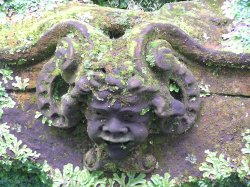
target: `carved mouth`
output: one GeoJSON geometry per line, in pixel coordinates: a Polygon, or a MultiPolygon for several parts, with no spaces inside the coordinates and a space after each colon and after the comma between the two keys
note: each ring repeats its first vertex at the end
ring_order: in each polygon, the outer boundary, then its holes
{"type": "Polygon", "coordinates": [[[131,141],[123,142],[112,142],[104,140],[104,143],[109,147],[115,149],[124,149],[124,150],[131,146],[132,144],[132,142],[131,141]]]}
{"type": "Polygon", "coordinates": [[[104,143],[106,147],[106,149],[108,153],[111,158],[119,160],[127,156],[129,153],[132,147],[134,147],[133,144],[133,142],[129,141],[125,142],[121,142],[117,143],[118,142],[112,142],[103,140],[104,143]]]}

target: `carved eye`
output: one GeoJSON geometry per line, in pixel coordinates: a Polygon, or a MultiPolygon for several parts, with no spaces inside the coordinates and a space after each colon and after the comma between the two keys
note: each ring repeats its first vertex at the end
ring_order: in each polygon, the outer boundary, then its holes
{"type": "Polygon", "coordinates": [[[126,114],[123,114],[122,116],[122,120],[126,122],[130,122],[134,121],[134,114],[128,114],[130,113],[126,114]]]}
{"type": "Polygon", "coordinates": [[[101,116],[103,114],[101,112],[97,111],[96,110],[96,115],[101,116]]]}
{"type": "Polygon", "coordinates": [[[107,114],[108,115],[106,111],[102,111],[96,110],[98,111],[95,111],[96,118],[102,120],[107,118],[107,114]]]}

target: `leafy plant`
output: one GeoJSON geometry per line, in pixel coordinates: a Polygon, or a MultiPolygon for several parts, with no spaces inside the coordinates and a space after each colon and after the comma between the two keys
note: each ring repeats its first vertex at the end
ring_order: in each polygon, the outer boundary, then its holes
{"type": "Polygon", "coordinates": [[[184,0],[93,0],[94,3],[102,6],[106,6],[118,8],[125,9],[141,10],[148,11],[153,11],[157,10],[166,3],[173,2],[177,2],[182,1],[184,0]]]}
{"type": "Polygon", "coordinates": [[[147,108],[143,108],[140,113],[140,115],[144,115],[150,111],[150,108],[148,106],[147,108]]]}
{"type": "Polygon", "coordinates": [[[201,83],[199,86],[200,90],[200,97],[206,97],[211,95],[210,92],[209,87],[211,86],[206,84],[201,83]]]}
{"type": "Polygon", "coordinates": [[[35,115],[35,119],[37,119],[41,118],[42,124],[47,124],[48,126],[52,126],[52,122],[53,124],[52,120],[50,120],[46,117],[42,115],[44,114],[40,113],[42,112],[36,111],[35,115]]]}
{"type": "Polygon", "coordinates": [[[245,52],[250,52],[250,4],[249,0],[228,0],[226,1],[225,1],[222,7],[224,14],[231,19],[233,19],[232,28],[230,32],[222,36],[223,40],[222,43],[226,50],[231,50],[238,53],[245,52]]]}
{"type": "Polygon", "coordinates": [[[207,162],[203,162],[199,168],[199,170],[203,172],[203,177],[208,178],[215,180],[215,179],[220,180],[224,178],[226,178],[230,176],[233,170],[232,169],[230,165],[230,160],[229,158],[225,159],[223,154],[220,154],[218,158],[216,152],[211,152],[208,150],[206,150],[205,153],[207,154],[206,161],[207,162]]]}
{"type": "Polygon", "coordinates": [[[12,16],[12,20],[16,22],[18,21],[22,21],[24,19],[25,15],[34,16],[38,16],[38,18],[41,14],[41,11],[48,10],[53,10],[54,8],[59,6],[59,5],[67,3],[70,0],[4,0],[6,1],[0,0],[0,24],[6,24],[7,22],[7,18],[12,16]]]}
{"type": "Polygon", "coordinates": [[[150,67],[154,67],[156,62],[154,55],[150,54],[147,54],[146,57],[146,61],[149,65],[150,67]]]}
{"type": "Polygon", "coordinates": [[[5,123],[0,124],[0,159],[1,157],[0,164],[0,186],[8,187],[11,186],[50,186],[51,182],[47,173],[46,164],[43,165],[32,161],[38,158],[40,154],[34,152],[25,145],[23,145],[21,140],[17,140],[17,138],[9,132],[9,126],[5,123]]]}
{"type": "Polygon", "coordinates": [[[25,90],[25,89],[29,84],[29,78],[22,79],[21,77],[17,76],[15,77],[16,83],[12,83],[12,87],[13,85],[16,89],[17,88],[21,90],[25,90]]]}
{"type": "Polygon", "coordinates": [[[116,172],[113,176],[113,179],[111,179],[119,184],[119,186],[124,187],[137,187],[143,185],[147,184],[146,183],[145,177],[146,175],[142,173],[137,174],[131,172],[125,173],[127,174],[127,178],[126,176],[123,172],[120,177],[116,172]]]}
{"type": "Polygon", "coordinates": [[[242,133],[243,141],[246,141],[245,147],[241,150],[243,154],[250,154],[250,129],[249,129],[247,130],[245,131],[247,132],[242,133]]]}
{"type": "Polygon", "coordinates": [[[241,165],[237,168],[237,172],[240,178],[242,179],[246,177],[247,175],[249,178],[249,182],[250,180],[250,155],[249,157],[250,153],[250,129],[247,129],[243,134],[242,132],[243,141],[247,142],[245,144],[245,148],[244,146],[241,150],[243,154],[243,156],[241,160],[241,165]]]}
{"type": "Polygon", "coordinates": [[[173,178],[171,181],[170,176],[170,174],[169,173],[165,173],[163,178],[162,176],[161,176],[157,174],[152,176],[150,180],[147,184],[148,187],[171,187],[176,186],[176,182],[173,178]]]}
{"type": "Polygon", "coordinates": [[[2,82],[0,82],[0,118],[2,117],[3,113],[3,108],[13,108],[15,106],[15,102],[9,97],[5,89],[2,85],[2,82]]]}
{"type": "Polygon", "coordinates": [[[169,90],[170,92],[174,92],[179,93],[180,89],[180,88],[176,83],[172,82],[169,84],[169,90]]]}
{"type": "Polygon", "coordinates": [[[13,72],[10,68],[6,66],[5,68],[1,69],[0,70],[0,74],[2,75],[2,79],[5,84],[8,83],[8,80],[13,80],[12,73],[13,75],[13,72]]]}
{"type": "Polygon", "coordinates": [[[195,164],[197,160],[196,156],[193,154],[188,154],[188,156],[184,159],[187,161],[191,163],[191,164],[195,164]]]}
{"type": "Polygon", "coordinates": [[[101,178],[103,173],[99,171],[90,173],[85,167],[83,170],[78,169],[80,168],[79,167],[75,167],[75,169],[74,169],[72,164],[68,164],[63,167],[63,171],[62,173],[59,169],[55,169],[53,176],[52,174],[53,182],[53,187],[59,187],[63,186],[72,187],[83,187],[81,186],[88,187],[105,187],[107,182],[107,179],[105,178],[101,178]]]}

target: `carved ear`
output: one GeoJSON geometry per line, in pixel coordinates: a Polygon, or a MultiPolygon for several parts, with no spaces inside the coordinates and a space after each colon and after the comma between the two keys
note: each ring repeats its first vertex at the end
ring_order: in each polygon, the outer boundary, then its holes
{"type": "Polygon", "coordinates": [[[79,99],[76,95],[79,90],[75,87],[75,83],[81,84],[81,87],[88,83],[81,80],[76,81],[76,71],[79,65],[82,61],[81,56],[85,49],[83,45],[90,49],[94,46],[90,39],[87,28],[83,25],[76,25],[75,29],[81,32],[70,38],[66,37],[61,39],[57,46],[55,54],[43,67],[38,77],[36,90],[38,107],[44,115],[53,121],[52,125],[58,127],[64,128],[68,128],[78,124],[82,117],[79,99]],[[87,36],[86,41],[82,38],[87,36]],[[79,46],[77,50],[75,46],[79,46]],[[86,42],[84,44],[83,40],[86,42]]]}
{"type": "Polygon", "coordinates": [[[153,23],[149,23],[144,25],[140,25],[141,28],[135,30],[134,33],[140,31],[140,33],[132,34],[131,50],[133,58],[136,59],[136,68],[143,76],[143,71],[145,68],[155,74],[154,79],[158,79],[160,85],[158,93],[153,100],[152,104],[155,109],[155,113],[160,119],[161,130],[165,133],[182,133],[189,129],[196,121],[199,111],[200,104],[199,89],[193,75],[186,67],[183,63],[181,63],[177,57],[177,53],[173,50],[172,45],[176,48],[179,47],[186,52],[189,46],[187,42],[194,45],[189,49],[191,53],[199,52],[204,53],[204,48],[179,29],[171,24],[153,23]]]}
{"type": "Polygon", "coordinates": [[[166,82],[166,86],[167,90],[165,88],[161,88],[159,93],[155,97],[152,102],[152,103],[155,108],[155,113],[160,119],[160,125],[162,132],[167,133],[178,133],[176,134],[182,133],[188,130],[195,122],[199,114],[200,104],[199,89],[195,80],[192,74],[184,65],[180,64],[172,64],[172,68],[165,74],[169,73],[160,81],[166,82]]]}

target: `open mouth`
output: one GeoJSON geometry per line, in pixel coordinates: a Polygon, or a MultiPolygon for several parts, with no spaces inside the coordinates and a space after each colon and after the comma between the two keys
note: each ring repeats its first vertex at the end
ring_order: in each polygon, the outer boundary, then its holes
{"type": "Polygon", "coordinates": [[[113,142],[105,140],[103,140],[103,142],[106,148],[106,150],[108,154],[111,158],[119,160],[127,156],[131,150],[134,146],[133,147],[134,143],[132,141],[120,142],[113,142]]]}
{"type": "Polygon", "coordinates": [[[130,147],[131,147],[132,142],[131,141],[121,142],[113,142],[104,140],[104,142],[109,148],[116,149],[124,149],[124,150],[129,148],[130,147]]]}

